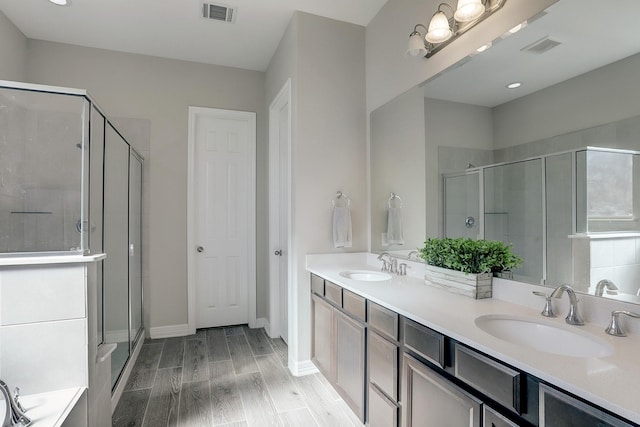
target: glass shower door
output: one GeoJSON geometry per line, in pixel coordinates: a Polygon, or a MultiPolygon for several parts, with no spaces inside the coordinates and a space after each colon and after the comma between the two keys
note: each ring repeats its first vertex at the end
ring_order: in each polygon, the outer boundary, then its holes
{"type": "Polygon", "coordinates": [[[142,331],[143,324],[142,313],[143,296],[142,291],[142,272],[141,268],[142,262],[142,175],[143,168],[142,161],[132,149],[130,157],[129,176],[130,174],[129,189],[129,269],[130,293],[130,309],[131,315],[130,332],[131,348],[133,349],[139,333],[142,331]]]}
{"type": "Polygon", "coordinates": [[[129,146],[119,134],[108,123],[106,131],[105,147],[104,194],[104,248],[107,256],[103,264],[104,279],[103,283],[104,303],[104,343],[117,343],[117,348],[111,355],[112,373],[112,386],[115,385],[130,355],[129,302],[129,228],[128,224],[129,214],[129,146]]]}
{"type": "Polygon", "coordinates": [[[444,236],[451,238],[466,238],[477,239],[482,237],[482,230],[480,218],[480,183],[479,172],[473,172],[468,174],[444,176],[444,197],[445,201],[444,222],[444,236]]]}

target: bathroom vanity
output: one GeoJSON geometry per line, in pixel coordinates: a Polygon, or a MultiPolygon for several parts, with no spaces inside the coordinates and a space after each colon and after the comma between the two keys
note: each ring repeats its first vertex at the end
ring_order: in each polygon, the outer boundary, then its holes
{"type": "Polygon", "coordinates": [[[498,299],[476,300],[457,295],[426,285],[421,277],[420,264],[412,265],[412,276],[392,275],[390,280],[375,280],[376,262],[372,254],[343,254],[339,255],[308,255],[307,268],[311,273],[312,327],[312,360],[362,421],[371,426],[467,425],[472,426],[561,426],[572,425],[633,426],[640,422],[640,403],[635,392],[640,371],[636,361],[640,351],[640,340],[632,334],[625,338],[610,337],[604,333],[604,325],[568,326],[564,321],[563,310],[556,319],[543,318],[537,310],[498,299]],[[589,340],[594,346],[565,347],[551,335],[547,347],[538,348],[493,336],[486,324],[501,319],[544,325],[589,340]],[[372,272],[371,277],[358,276],[370,280],[355,280],[348,272],[372,272]]]}

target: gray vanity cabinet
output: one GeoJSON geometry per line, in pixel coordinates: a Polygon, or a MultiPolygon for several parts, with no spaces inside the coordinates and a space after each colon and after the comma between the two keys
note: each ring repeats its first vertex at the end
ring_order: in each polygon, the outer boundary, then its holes
{"type": "Polygon", "coordinates": [[[398,426],[398,358],[399,350],[398,345],[384,338],[370,327],[368,330],[367,351],[369,375],[369,389],[368,418],[370,427],[398,426]]]}
{"type": "Polygon", "coordinates": [[[332,380],[334,376],[333,368],[334,364],[333,359],[334,355],[333,346],[333,307],[323,299],[315,295],[312,295],[312,318],[313,322],[312,353],[312,360],[317,367],[327,379],[332,380]]]}
{"type": "Polygon", "coordinates": [[[354,320],[336,309],[334,313],[335,319],[335,340],[336,346],[335,387],[360,420],[364,422],[365,382],[365,325],[354,320]]]}
{"type": "Polygon", "coordinates": [[[402,381],[403,386],[402,393],[402,427],[430,427],[435,426],[480,427],[482,402],[464,391],[421,362],[404,353],[403,358],[402,381]]]}
{"type": "Polygon", "coordinates": [[[312,360],[316,366],[334,387],[362,422],[365,418],[365,394],[366,328],[364,322],[357,320],[364,311],[365,299],[354,294],[349,297],[348,309],[343,309],[343,289],[337,285],[327,281],[321,287],[317,276],[312,276],[312,327],[313,331],[312,342],[312,360]],[[319,294],[324,290],[324,295],[319,294]]]}

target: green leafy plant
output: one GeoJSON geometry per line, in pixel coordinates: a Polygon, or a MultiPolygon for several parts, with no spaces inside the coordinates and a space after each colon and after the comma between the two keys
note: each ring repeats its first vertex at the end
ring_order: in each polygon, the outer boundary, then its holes
{"type": "Polygon", "coordinates": [[[523,260],[518,256],[512,253],[511,246],[499,241],[477,240],[466,238],[429,238],[425,242],[424,248],[419,249],[421,257],[430,265],[474,274],[507,271],[516,268],[522,264],[523,260]]]}

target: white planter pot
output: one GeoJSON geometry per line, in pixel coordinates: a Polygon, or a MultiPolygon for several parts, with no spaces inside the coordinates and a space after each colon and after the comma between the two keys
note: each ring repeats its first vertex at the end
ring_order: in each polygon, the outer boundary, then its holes
{"type": "Polygon", "coordinates": [[[429,265],[425,265],[425,284],[445,289],[450,292],[467,296],[476,299],[492,298],[492,273],[472,274],[433,266],[429,265]]]}

